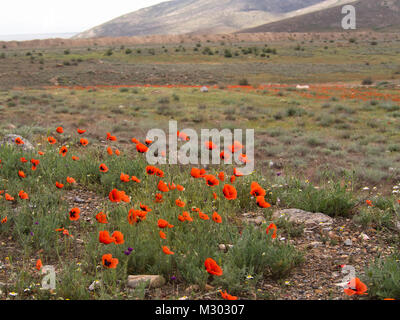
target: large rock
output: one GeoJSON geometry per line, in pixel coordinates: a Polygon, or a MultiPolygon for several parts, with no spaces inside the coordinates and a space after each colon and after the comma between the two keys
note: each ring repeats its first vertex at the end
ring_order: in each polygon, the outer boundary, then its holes
{"type": "Polygon", "coordinates": [[[142,283],[144,282],[148,283],[148,287],[151,288],[158,288],[163,286],[166,282],[165,278],[159,275],[132,275],[128,276],[128,281],[127,286],[130,288],[134,289],[142,283]]]}
{"type": "Polygon", "coordinates": [[[33,145],[26,139],[21,136],[13,134],[6,134],[0,141],[0,147],[4,146],[2,145],[7,145],[19,147],[23,149],[25,151],[33,151],[34,149],[33,145]],[[19,138],[25,143],[21,145],[17,145],[15,142],[15,141],[18,137],[19,138]]]}
{"type": "Polygon", "coordinates": [[[297,223],[303,223],[307,225],[312,224],[324,224],[324,225],[333,223],[333,219],[330,217],[322,213],[313,213],[298,209],[285,209],[277,211],[273,212],[273,219],[285,218],[290,221],[297,223]]]}

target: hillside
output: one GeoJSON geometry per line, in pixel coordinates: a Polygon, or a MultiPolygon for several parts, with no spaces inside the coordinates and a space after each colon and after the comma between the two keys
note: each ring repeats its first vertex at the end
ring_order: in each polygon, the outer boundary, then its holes
{"type": "Polygon", "coordinates": [[[79,34],[74,38],[88,38],[134,36],[183,34],[188,33],[196,34],[207,33],[229,33],[250,27],[255,27],[262,24],[294,16],[324,9],[336,5],[351,2],[355,0],[287,0],[283,1],[277,0],[222,0],[218,1],[210,0],[174,0],[165,2],[124,15],[79,34]]]}
{"type": "MultiPolygon", "coordinates": [[[[239,33],[280,32],[305,32],[342,31],[341,22],[344,16],[341,12],[341,6],[330,8],[316,12],[306,14],[275,22],[264,24],[255,28],[244,29],[239,33]]],[[[400,0],[360,0],[352,4],[356,9],[357,30],[363,30],[386,31],[396,31],[400,30],[400,0]]]]}

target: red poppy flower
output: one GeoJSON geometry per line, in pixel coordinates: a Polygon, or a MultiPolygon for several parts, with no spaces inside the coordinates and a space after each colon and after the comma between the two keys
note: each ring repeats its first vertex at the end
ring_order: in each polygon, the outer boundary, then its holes
{"type": "Polygon", "coordinates": [[[160,238],[162,239],[166,239],[167,238],[165,233],[164,232],[160,230],[159,233],[160,238]]]}
{"type": "Polygon", "coordinates": [[[162,229],[169,227],[167,228],[173,228],[174,226],[168,223],[169,222],[163,219],[159,219],[158,222],[158,227],[162,229]]]}
{"type": "Polygon", "coordinates": [[[191,171],[191,176],[195,178],[200,178],[204,177],[205,173],[205,170],[204,169],[192,168],[191,171]]]}
{"type": "Polygon", "coordinates": [[[147,146],[141,143],[137,143],[139,144],[136,144],[136,150],[140,153],[145,153],[150,149],[147,146]]]}
{"type": "Polygon", "coordinates": [[[206,180],[206,184],[211,187],[213,187],[219,185],[219,180],[213,175],[205,175],[204,178],[206,180]]]}
{"type": "Polygon", "coordinates": [[[106,224],[108,223],[107,216],[105,213],[101,212],[100,212],[96,215],[96,219],[99,223],[106,224]]]}
{"type": "Polygon", "coordinates": [[[140,203],[140,209],[143,211],[150,212],[153,210],[150,208],[146,205],[144,205],[140,203]]]}
{"type": "Polygon", "coordinates": [[[110,269],[112,268],[116,268],[116,265],[117,267],[119,261],[118,260],[117,258],[112,258],[112,255],[110,254],[106,254],[102,256],[102,260],[103,266],[110,269]]]}
{"type": "Polygon", "coordinates": [[[41,156],[43,156],[45,153],[41,151],[38,151],[38,154],[41,156]]]}
{"type": "Polygon", "coordinates": [[[183,132],[181,132],[177,131],[177,134],[178,138],[182,140],[183,141],[188,141],[190,140],[188,136],[188,135],[183,132]]]}
{"type": "Polygon", "coordinates": [[[156,170],[155,169],[155,174],[159,177],[164,177],[164,173],[161,169],[157,168],[155,168],[156,170]]]}
{"type": "Polygon", "coordinates": [[[234,176],[233,174],[230,178],[230,182],[233,183],[235,182],[236,178],[235,174],[234,176]]]}
{"type": "Polygon", "coordinates": [[[78,208],[72,208],[69,213],[69,218],[71,221],[75,221],[79,219],[80,217],[80,209],[78,208]]]}
{"type": "Polygon", "coordinates": [[[162,248],[163,252],[167,255],[172,255],[175,253],[171,251],[168,247],[164,246],[162,248]]]}
{"type": "Polygon", "coordinates": [[[175,190],[176,189],[176,185],[172,182],[173,183],[168,183],[168,189],[171,190],[175,190]]]}
{"type": "Polygon", "coordinates": [[[226,199],[231,200],[233,200],[237,198],[237,192],[235,187],[231,185],[225,185],[223,189],[223,193],[226,199]]]}
{"type": "Polygon", "coordinates": [[[108,131],[107,133],[107,140],[114,141],[118,140],[117,139],[114,135],[113,137],[108,131]]]}
{"type": "Polygon", "coordinates": [[[161,180],[160,180],[158,184],[158,190],[162,192],[168,192],[169,190],[168,186],[161,180]]]}
{"type": "Polygon", "coordinates": [[[164,202],[163,201],[163,195],[159,193],[158,192],[155,196],[155,202],[158,203],[164,202]]]}
{"type": "Polygon", "coordinates": [[[373,207],[374,206],[370,200],[366,200],[366,204],[371,207],[373,207]]]}
{"type": "Polygon", "coordinates": [[[19,195],[20,199],[24,200],[29,199],[29,197],[27,193],[22,190],[21,190],[18,195],[19,195]]]}
{"type": "Polygon", "coordinates": [[[137,183],[140,183],[142,181],[135,176],[133,176],[132,175],[131,180],[137,183]]]}
{"type": "Polygon", "coordinates": [[[117,148],[115,151],[115,153],[118,157],[121,153],[117,148]]]}
{"type": "Polygon", "coordinates": [[[227,293],[227,291],[223,292],[222,290],[218,291],[220,292],[222,298],[226,300],[238,300],[238,297],[237,296],[233,296],[227,293]]]}
{"type": "Polygon", "coordinates": [[[216,193],[214,192],[213,191],[213,196],[214,200],[218,200],[216,199],[218,198],[216,193]]]}
{"type": "Polygon", "coordinates": [[[57,141],[54,137],[50,136],[49,135],[48,139],[47,139],[50,144],[55,144],[57,141]]]}
{"type": "Polygon", "coordinates": [[[179,199],[178,198],[175,202],[178,207],[185,207],[185,203],[179,199]]]}
{"type": "Polygon", "coordinates": [[[256,196],[256,201],[257,205],[261,208],[267,208],[271,207],[271,203],[270,205],[267,201],[266,203],[264,196],[258,196],[257,198],[256,196]]]}
{"type": "Polygon", "coordinates": [[[113,153],[113,151],[111,147],[108,147],[107,149],[107,153],[110,155],[114,154],[113,153]]]}
{"type": "Polygon", "coordinates": [[[177,185],[177,190],[182,191],[186,190],[185,189],[182,185],[177,185]]]}
{"type": "Polygon", "coordinates": [[[251,189],[250,194],[256,197],[263,196],[263,198],[266,194],[266,191],[256,182],[252,182],[251,187],[251,189]]]}
{"type": "Polygon", "coordinates": [[[56,128],[56,132],[60,134],[64,132],[63,128],[61,126],[56,128]]]}
{"type": "Polygon", "coordinates": [[[109,194],[109,200],[112,202],[117,202],[115,203],[121,202],[122,198],[122,196],[121,192],[116,189],[113,189],[109,194]]]}
{"type": "Polygon", "coordinates": [[[124,242],[124,238],[123,234],[119,231],[114,231],[111,237],[115,239],[115,244],[120,245],[118,244],[123,244],[124,242]]]}
{"type": "Polygon", "coordinates": [[[7,216],[1,220],[1,224],[3,224],[7,223],[8,218],[7,217],[7,216]]]}
{"type": "Polygon", "coordinates": [[[220,181],[224,181],[225,180],[225,176],[224,172],[220,172],[218,175],[218,177],[220,181]]]}
{"type": "Polygon", "coordinates": [[[244,174],[236,168],[234,168],[234,175],[237,177],[243,176],[244,174]]]}
{"type": "Polygon", "coordinates": [[[8,201],[13,201],[16,199],[7,193],[5,193],[5,199],[8,201]]]}
{"type": "Polygon", "coordinates": [[[22,163],[26,163],[29,161],[23,157],[21,157],[20,160],[22,163]]]}
{"type": "Polygon", "coordinates": [[[87,139],[82,138],[81,140],[80,138],[80,144],[83,146],[87,146],[89,143],[87,139]]]}
{"type": "Polygon", "coordinates": [[[24,142],[21,138],[17,137],[15,140],[15,143],[18,145],[23,145],[24,143],[24,142]]]}
{"type": "Polygon", "coordinates": [[[146,145],[148,146],[152,144],[154,142],[152,140],[148,139],[146,139],[145,142],[146,145]]]}
{"type": "Polygon", "coordinates": [[[105,173],[109,171],[108,167],[103,163],[101,165],[100,163],[99,170],[103,173],[105,173]]]}
{"type": "Polygon", "coordinates": [[[36,268],[39,272],[42,268],[43,266],[41,259],[38,259],[36,263],[36,268]]]}
{"type": "Polygon", "coordinates": [[[223,275],[223,271],[222,270],[218,265],[215,260],[214,260],[211,258],[207,258],[205,261],[205,267],[208,273],[214,275],[218,276],[222,276],[223,275]]]}
{"type": "Polygon", "coordinates": [[[367,292],[368,289],[366,285],[358,278],[354,278],[348,283],[349,287],[349,288],[344,289],[344,291],[348,296],[359,295],[365,295],[369,294],[367,292]]]}
{"type": "Polygon", "coordinates": [[[124,182],[129,182],[130,180],[130,176],[127,174],[121,173],[120,178],[121,181],[124,182]]]}
{"type": "Polygon", "coordinates": [[[223,151],[220,153],[220,158],[225,161],[229,160],[230,156],[230,154],[223,151]]]}
{"type": "Polygon", "coordinates": [[[76,156],[72,156],[72,160],[74,161],[78,161],[79,159],[80,158],[76,156]]]}
{"type": "Polygon", "coordinates": [[[233,153],[234,153],[241,150],[242,148],[243,150],[243,145],[238,141],[234,141],[234,144],[228,147],[229,150],[233,153]]]}
{"type": "Polygon", "coordinates": [[[83,134],[87,131],[85,130],[83,130],[78,128],[77,130],[78,134],[83,134]]]}
{"type": "Polygon", "coordinates": [[[141,143],[135,138],[133,138],[131,139],[132,143],[136,144],[141,143]]]}
{"type": "Polygon", "coordinates": [[[67,183],[71,184],[75,184],[76,182],[76,180],[75,179],[71,177],[67,177],[66,179],[67,183]]]}
{"type": "Polygon", "coordinates": [[[203,220],[209,220],[210,219],[208,215],[202,212],[199,212],[199,218],[203,220]]]}
{"type": "Polygon", "coordinates": [[[214,212],[212,216],[212,220],[217,223],[222,223],[222,217],[216,212],[214,212]]]}
{"type": "Polygon", "coordinates": [[[26,177],[25,173],[21,170],[19,170],[18,173],[19,177],[24,178],[26,177]]]}
{"type": "Polygon", "coordinates": [[[62,189],[64,186],[64,184],[58,182],[58,181],[56,182],[56,186],[58,189],[62,189]]]}
{"type": "Polygon", "coordinates": [[[269,231],[272,230],[273,230],[273,233],[271,237],[273,239],[275,239],[277,235],[277,228],[275,224],[273,223],[272,223],[267,227],[266,232],[266,234],[269,234],[269,231]]]}
{"type": "Polygon", "coordinates": [[[99,242],[105,244],[110,244],[115,242],[115,238],[111,236],[110,235],[108,231],[100,231],[99,234],[99,242]]]}
{"type": "Polygon", "coordinates": [[[152,175],[154,175],[156,172],[157,168],[153,166],[147,166],[146,169],[147,174],[152,175]]]}
{"type": "Polygon", "coordinates": [[[64,157],[65,157],[68,151],[67,147],[64,146],[60,148],[59,154],[60,154],[64,157]]]}

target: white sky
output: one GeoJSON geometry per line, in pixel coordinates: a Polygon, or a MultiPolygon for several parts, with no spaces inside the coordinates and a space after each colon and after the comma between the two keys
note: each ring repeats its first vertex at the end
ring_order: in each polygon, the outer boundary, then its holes
{"type": "Polygon", "coordinates": [[[34,34],[55,33],[81,32],[108,21],[112,19],[127,13],[162,2],[167,0],[68,0],[64,1],[56,0],[0,0],[0,35],[34,34]]]}

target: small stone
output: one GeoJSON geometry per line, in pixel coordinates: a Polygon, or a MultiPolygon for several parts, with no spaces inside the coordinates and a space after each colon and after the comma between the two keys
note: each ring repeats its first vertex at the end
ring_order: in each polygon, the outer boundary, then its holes
{"type": "Polygon", "coordinates": [[[316,248],[322,246],[322,242],[314,241],[315,242],[311,242],[307,247],[308,248],[316,248]]]}
{"type": "Polygon", "coordinates": [[[344,243],[345,246],[352,246],[353,245],[353,241],[350,239],[346,239],[344,243]]]}
{"type": "Polygon", "coordinates": [[[76,196],[74,199],[74,202],[79,203],[85,203],[85,200],[82,199],[76,196]]]}
{"type": "Polygon", "coordinates": [[[224,251],[225,253],[226,249],[226,245],[224,244],[220,244],[219,246],[219,250],[224,251]]]}
{"type": "Polygon", "coordinates": [[[128,287],[134,289],[140,284],[144,282],[148,282],[149,289],[150,288],[158,288],[163,286],[166,282],[165,278],[159,275],[132,275],[128,276],[128,284],[127,282],[128,287]]]}

